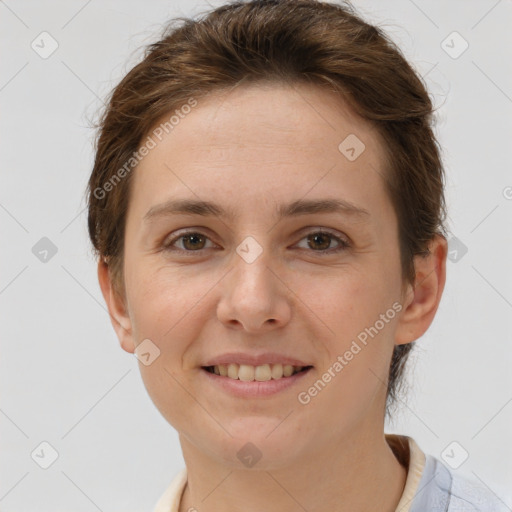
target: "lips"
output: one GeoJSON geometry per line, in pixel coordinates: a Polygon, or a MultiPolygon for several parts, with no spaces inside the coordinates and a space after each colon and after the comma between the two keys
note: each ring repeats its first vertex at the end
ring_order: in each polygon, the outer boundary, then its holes
{"type": "MultiPolygon", "coordinates": [[[[263,380],[256,380],[256,373],[252,374],[245,373],[244,378],[240,379],[240,367],[237,372],[239,374],[231,373],[231,377],[227,375],[223,376],[211,370],[212,367],[202,367],[200,372],[205,383],[208,383],[208,389],[216,390],[220,390],[236,398],[247,399],[268,399],[288,389],[299,386],[303,379],[313,370],[313,366],[297,367],[290,366],[290,368],[303,368],[299,371],[296,371],[289,376],[284,376],[284,371],[281,377],[268,379],[268,374],[258,376],[263,380]]],[[[254,373],[258,367],[254,367],[243,369],[244,365],[239,365],[242,369],[242,374],[254,368],[254,373]]],[[[218,365],[219,369],[223,367],[225,373],[226,365],[218,365]]],[[[237,366],[236,363],[231,363],[230,366],[237,366]]],[[[281,366],[283,371],[284,367],[278,363],[276,366],[281,366]]]]}
{"type": "Polygon", "coordinates": [[[222,354],[206,360],[200,368],[207,381],[217,389],[221,389],[236,397],[243,398],[260,398],[268,397],[298,384],[314,367],[308,363],[308,358],[300,359],[282,353],[270,352],[255,354],[236,352],[222,354]]]}

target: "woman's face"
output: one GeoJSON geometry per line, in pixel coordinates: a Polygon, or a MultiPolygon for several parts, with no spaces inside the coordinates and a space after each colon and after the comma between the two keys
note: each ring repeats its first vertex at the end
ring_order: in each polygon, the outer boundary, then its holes
{"type": "Polygon", "coordinates": [[[403,302],[397,219],[384,187],[383,148],[377,133],[328,92],[312,86],[248,85],[198,102],[144,158],[134,172],[125,236],[126,333],[121,341],[124,349],[131,352],[143,342],[140,368],[147,391],[164,417],[177,429],[183,442],[224,463],[240,466],[246,453],[263,456],[257,467],[280,467],[333,446],[334,442],[360,435],[381,435],[387,377],[403,302]],[[249,363],[239,374],[247,379],[256,377],[263,380],[250,382],[208,372],[205,366],[249,363]],[[264,380],[282,374],[279,363],[310,368],[293,376],[264,380]],[[179,211],[181,201],[208,203],[179,211]]]}

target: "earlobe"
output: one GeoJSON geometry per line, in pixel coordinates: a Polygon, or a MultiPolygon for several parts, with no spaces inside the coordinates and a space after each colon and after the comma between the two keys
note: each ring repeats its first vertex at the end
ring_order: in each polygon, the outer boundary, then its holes
{"type": "Polygon", "coordinates": [[[114,289],[108,264],[102,259],[98,263],[98,278],[103,297],[106,303],[112,325],[115,331],[121,346],[127,352],[134,353],[135,347],[133,339],[131,319],[128,314],[123,298],[119,296],[114,289]]]}
{"type": "Polygon", "coordinates": [[[416,275],[414,287],[412,285],[408,286],[404,299],[404,310],[398,321],[395,337],[395,344],[403,344],[411,342],[422,336],[431,324],[437,311],[443,293],[446,277],[446,267],[447,245],[446,238],[440,235],[436,235],[429,245],[430,252],[427,256],[417,255],[414,260],[416,275]]]}

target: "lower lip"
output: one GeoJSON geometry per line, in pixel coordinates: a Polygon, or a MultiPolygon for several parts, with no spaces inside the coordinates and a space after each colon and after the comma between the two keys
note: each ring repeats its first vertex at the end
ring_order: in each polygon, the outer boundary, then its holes
{"type": "Polygon", "coordinates": [[[270,396],[289,388],[301,382],[305,376],[309,373],[312,368],[297,373],[289,377],[285,377],[278,379],[273,379],[266,381],[243,381],[218,375],[201,368],[201,373],[205,375],[208,380],[214,385],[216,385],[227,392],[237,397],[244,398],[254,398],[270,396]]]}

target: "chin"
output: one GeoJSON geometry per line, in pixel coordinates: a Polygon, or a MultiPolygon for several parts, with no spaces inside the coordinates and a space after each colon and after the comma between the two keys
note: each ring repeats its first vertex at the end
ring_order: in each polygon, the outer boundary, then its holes
{"type": "Polygon", "coordinates": [[[223,459],[225,463],[235,469],[271,470],[289,466],[293,461],[299,448],[298,441],[285,426],[286,420],[280,426],[280,421],[274,417],[263,418],[259,417],[253,418],[238,418],[235,425],[225,425],[232,437],[226,433],[221,440],[211,440],[210,446],[214,445],[220,448],[219,458],[223,459]]]}

